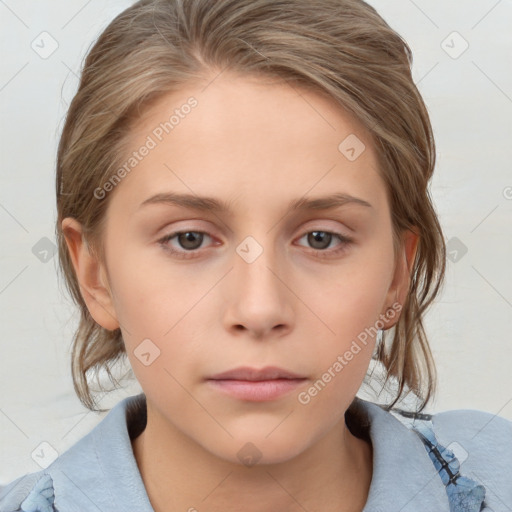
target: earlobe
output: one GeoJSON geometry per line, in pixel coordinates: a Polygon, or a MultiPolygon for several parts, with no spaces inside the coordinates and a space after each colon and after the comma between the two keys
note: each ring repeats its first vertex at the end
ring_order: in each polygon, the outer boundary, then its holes
{"type": "Polygon", "coordinates": [[[388,293],[386,304],[386,310],[382,313],[385,317],[388,310],[393,310],[393,322],[386,322],[386,330],[394,326],[401,315],[395,315],[395,307],[391,305],[398,303],[401,309],[405,303],[408,295],[411,277],[411,273],[414,266],[419,239],[419,234],[415,231],[411,230],[407,230],[403,236],[401,251],[398,256],[398,260],[395,269],[395,273],[392,284],[388,293]]]}
{"type": "Polygon", "coordinates": [[[90,250],[83,235],[82,226],[76,219],[67,217],[63,220],[61,226],[84,300],[91,315],[97,323],[106,329],[114,330],[120,327],[114,308],[111,292],[108,283],[104,266],[90,250]]]}

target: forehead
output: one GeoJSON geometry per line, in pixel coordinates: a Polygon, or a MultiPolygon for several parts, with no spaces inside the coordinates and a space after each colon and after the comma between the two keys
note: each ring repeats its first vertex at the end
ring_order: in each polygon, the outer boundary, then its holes
{"type": "Polygon", "coordinates": [[[310,195],[339,192],[365,197],[378,203],[384,201],[384,185],[378,171],[377,159],[370,135],[356,119],[326,95],[281,81],[224,73],[165,95],[153,102],[131,126],[124,163],[131,159],[133,167],[113,193],[123,195],[132,203],[143,200],[150,195],[167,191],[178,191],[211,196],[223,192],[261,205],[274,200],[289,203],[290,199],[310,195]]]}

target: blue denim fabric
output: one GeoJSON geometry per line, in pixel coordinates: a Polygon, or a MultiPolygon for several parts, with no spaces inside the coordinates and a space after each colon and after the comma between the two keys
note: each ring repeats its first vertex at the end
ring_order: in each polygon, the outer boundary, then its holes
{"type": "Polygon", "coordinates": [[[21,504],[21,510],[24,512],[55,512],[54,503],[55,498],[54,493],[53,482],[50,475],[44,475],[37,483],[27,497],[21,504]]]}
{"type": "Polygon", "coordinates": [[[431,460],[437,470],[446,489],[450,505],[450,512],[480,512],[485,505],[484,502],[486,491],[484,486],[460,474],[460,464],[453,451],[443,446],[438,442],[434,433],[432,423],[426,419],[415,424],[412,428],[419,435],[423,442],[431,460]]]}

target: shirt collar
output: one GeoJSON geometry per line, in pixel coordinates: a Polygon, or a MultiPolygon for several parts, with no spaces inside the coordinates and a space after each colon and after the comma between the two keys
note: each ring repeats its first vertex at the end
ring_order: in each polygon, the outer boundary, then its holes
{"type": "Polygon", "coordinates": [[[380,512],[397,509],[401,512],[415,512],[420,509],[424,512],[436,512],[449,509],[448,499],[444,485],[431,461],[425,448],[418,435],[393,416],[390,412],[375,404],[356,397],[347,411],[349,423],[353,423],[362,429],[366,429],[371,440],[373,452],[373,473],[368,498],[363,512],[380,512]]]}
{"type": "MultiPolygon", "coordinates": [[[[146,420],[146,396],[142,393],[121,400],[93,430],[57,459],[52,472],[55,491],[55,505],[62,510],[90,510],[92,502],[99,510],[137,510],[141,512],[153,512],[147,493],[134,456],[131,441],[144,427],[146,420]],[[103,479],[98,487],[98,470],[103,479]]],[[[352,430],[366,431],[373,447],[373,473],[368,498],[363,512],[381,512],[389,510],[435,512],[448,509],[448,501],[445,488],[418,436],[390,413],[379,406],[356,397],[347,411],[347,423],[352,430]]]]}
{"type": "Polygon", "coordinates": [[[130,434],[140,421],[141,416],[146,412],[145,395],[141,393],[124,399],[116,404],[93,430],[81,439],[55,461],[51,473],[54,485],[55,503],[57,510],[65,510],[71,512],[89,510],[99,511],[116,510],[136,510],[140,512],[154,512],[149,500],[132,448],[130,434]]]}

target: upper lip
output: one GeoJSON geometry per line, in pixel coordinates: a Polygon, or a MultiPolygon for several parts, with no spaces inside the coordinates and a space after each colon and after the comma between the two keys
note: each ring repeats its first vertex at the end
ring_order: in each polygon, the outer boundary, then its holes
{"type": "Polygon", "coordinates": [[[261,369],[257,369],[249,367],[241,367],[233,369],[212,376],[208,379],[215,380],[235,380],[258,381],[280,379],[301,379],[306,378],[302,376],[281,368],[273,366],[269,366],[261,369]]]}

